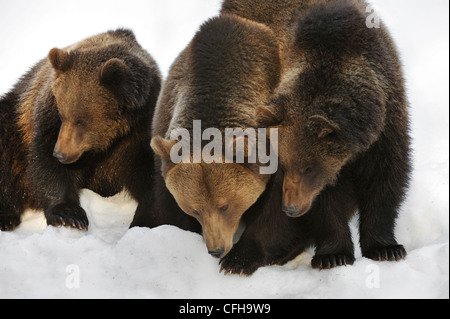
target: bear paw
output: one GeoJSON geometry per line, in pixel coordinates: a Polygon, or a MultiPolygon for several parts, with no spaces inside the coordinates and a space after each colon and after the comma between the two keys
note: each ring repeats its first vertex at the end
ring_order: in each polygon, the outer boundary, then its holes
{"type": "Polygon", "coordinates": [[[249,276],[253,274],[258,268],[267,265],[264,261],[265,257],[260,254],[256,253],[257,249],[248,249],[250,250],[242,249],[244,247],[238,243],[227,255],[220,260],[220,264],[221,266],[220,271],[227,275],[232,274],[236,274],[242,276],[249,276]]]}
{"type": "Polygon", "coordinates": [[[406,250],[405,249],[402,245],[392,245],[390,246],[378,247],[371,249],[367,252],[362,254],[364,255],[363,256],[376,261],[398,261],[405,258],[407,254],[406,250]]]}
{"type": "Polygon", "coordinates": [[[81,230],[87,231],[89,223],[87,217],[86,213],[83,208],[78,205],[72,204],[66,204],[62,203],[64,204],[59,204],[47,210],[45,214],[47,220],[47,224],[55,227],[62,226],[72,227],[81,230]]]}
{"type": "Polygon", "coordinates": [[[219,272],[224,272],[225,276],[226,275],[236,274],[242,276],[249,276],[253,274],[258,268],[264,265],[264,264],[253,261],[251,261],[247,258],[230,257],[229,258],[227,254],[220,262],[221,267],[219,272]]]}
{"type": "Polygon", "coordinates": [[[354,256],[352,256],[344,254],[329,254],[325,255],[315,255],[312,260],[311,264],[313,268],[322,270],[325,269],[331,269],[338,266],[342,266],[353,265],[353,264],[355,260],[354,256]]]}
{"type": "Polygon", "coordinates": [[[20,218],[17,214],[11,213],[0,213],[0,231],[11,231],[15,229],[20,223],[20,218]]]}

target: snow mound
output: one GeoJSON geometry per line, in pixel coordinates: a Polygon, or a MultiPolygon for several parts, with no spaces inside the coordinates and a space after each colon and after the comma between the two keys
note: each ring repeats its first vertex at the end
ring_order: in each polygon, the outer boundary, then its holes
{"type": "Polygon", "coordinates": [[[259,298],[448,298],[448,261],[449,251],[448,238],[441,238],[430,244],[410,251],[406,260],[396,263],[385,262],[377,263],[359,256],[353,266],[342,267],[327,271],[313,270],[310,265],[312,254],[308,251],[284,266],[272,266],[260,268],[251,278],[219,273],[218,261],[207,254],[205,245],[200,235],[184,231],[172,226],[162,226],[154,229],[140,228],[128,229],[136,204],[123,193],[106,200],[91,191],[83,190],[81,196],[82,205],[88,213],[90,224],[88,232],[65,228],[47,227],[42,213],[29,212],[25,215],[23,223],[16,232],[0,232],[0,298],[259,298]]]}

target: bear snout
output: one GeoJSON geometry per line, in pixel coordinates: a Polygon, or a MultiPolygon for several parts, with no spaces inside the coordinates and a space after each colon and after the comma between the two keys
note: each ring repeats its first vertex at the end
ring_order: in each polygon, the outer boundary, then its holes
{"type": "Polygon", "coordinates": [[[316,190],[309,187],[306,184],[302,179],[297,177],[293,178],[290,176],[285,176],[283,183],[282,211],[288,216],[294,218],[302,216],[307,213],[310,209],[315,198],[318,193],[316,190]]]}
{"type": "Polygon", "coordinates": [[[66,162],[67,158],[67,154],[59,152],[55,150],[53,153],[53,155],[56,159],[62,163],[66,162]]]}
{"type": "Polygon", "coordinates": [[[59,150],[58,148],[55,148],[53,152],[53,156],[62,164],[72,164],[78,161],[78,160],[81,156],[84,153],[80,152],[72,153],[69,154],[59,150]]]}
{"type": "Polygon", "coordinates": [[[283,206],[282,209],[283,212],[290,217],[297,217],[297,215],[299,212],[299,207],[297,206],[283,206]]]}
{"type": "Polygon", "coordinates": [[[220,258],[223,257],[225,250],[225,248],[224,247],[214,250],[208,250],[208,253],[211,255],[216,258],[220,258]]]}
{"type": "Polygon", "coordinates": [[[56,144],[54,148],[53,155],[56,159],[63,164],[71,164],[76,162],[82,156],[84,152],[87,149],[86,144],[87,146],[85,135],[80,132],[78,128],[73,125],[69,123],[62,123],[56,144]]]}
{"type": "Polygon", "coordinates": [[[217,258],[222,258],[227,255],[233,246],[232,239],[232,237],[229,241],[227,238],[222,238],[218,232],[215,233],[214,236],[215,237],[218,235],[220,236],[216,238],[212,238],[211,236],[210,236],[204,231],[203,233],[206,244],[207,249],[209,254],[214,257],[217,258]]]}
{"type": "Polygon", "coordinates": [[[282,206],[282,210],[288,217],[295,218],[300,217],[306,214],[310,209],[312,205],[310,204],[312,203],[306,203],[300,207],[298,206],[282,206]]]}

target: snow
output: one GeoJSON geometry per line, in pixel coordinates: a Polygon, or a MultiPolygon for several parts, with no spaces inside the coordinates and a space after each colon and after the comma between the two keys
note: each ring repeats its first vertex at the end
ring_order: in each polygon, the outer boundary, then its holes
{"type": "MultiPolygon", "coordinates": [[[[324,271],[313,270],[310,265],[313,251],[309,251],[284,266],[261,267],[252,277],[226,276],[219,272],[218,260],[208,255],[202,237],[167,225],[152,229],[140,228],[128,229],[137,204],[123,193],[110,198],[103,198],[88,190],[81,191],[81,205],[87,211],[90,224],[87,232],[64,228],[47,227],[42,212],[27,212],[20,227],[12,232],[0,232],[0,298],[449,298],[449,36],[449,3],[445,0],[420,1],[402,0],[373,0],[373,4],[390,28],[400,50],[404,65],[411,108],[412,134],[414,138],[414,172],[408,197],[402,208],[396,230],[397,238],[408,250],[408,258],[399,262],[376,262],[363,258],[357,248],[355,265],[324,271]]],[[[133,28],[140,42],[157,60],[165,77],[172,61],[188,42],[201,23],[219,12],[220,0],[110,1],[58,1],[54,0],[32,1],[0,1],[0,38],[2,42],[0,53],[0,94],[6,93],[24,72],[54,47],[63,47],[88,36],[121,26],[133,28]]],[[[357,218],[352,221],[354,243],[358,247],[357,218]]]]}

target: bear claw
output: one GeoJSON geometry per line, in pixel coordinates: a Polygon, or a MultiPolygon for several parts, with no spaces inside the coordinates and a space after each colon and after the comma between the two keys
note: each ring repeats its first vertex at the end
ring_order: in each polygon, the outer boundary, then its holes
{"type": "Polygon", "coordinates": [[[405,258],[407,254],[406,250],[405,249],[402,245],[391,245],[393,246],[380,247],[374,248],[363,254],[363,256],[376,261],[398,261],[405,258]]]}
{"type": "Polygon", "coordinates": [[[15,229],[20,223],[20,217],[16,214],[10,213],[6,213],[8,214],[1,213],[0,216],[0,231],[11,231],[15,229]]]}
{"type": "Polygon", "coordinates": [[[236,250],[232,251],[220,260],[220,272],[222,272],[226,275],[230,275],[249,276],[253,274],[259,267],[264,266],[264,263],[258,262],[258,258],[253,258],[255,259],[249,258],[244,254],[242,255],[237,253],[236,250]]]}
{"type": "Polygon", "coordinates": [[[326,255],[317,255],[313,257],[311,264],[313,268],[322,270],[325,269],[331,269],[336,267],[341,266],[353,265],[355,258],[352,256],[341,254],[330,254],[326,255]]]}
{"type": "Polygon", "coordinates": [[[252,266],[244,265],[237,263],[234,264],[225,262],[225,263],[221,262],[221,266],[220,271],[224,273],[224,275],[239,275],[240,277],[253,275],[252,274],[260,267],[256,266],[252,266]]]}
{"type": "Polygon", "coordinates": [[[77,205],[69,204],[59,204],[46,211],[45,215],[47,220],[47,224],[51,226],[57,227],[61,226],[70,227],[81,230],[87,231],[89,223],[84,209],[77,205]]]}

